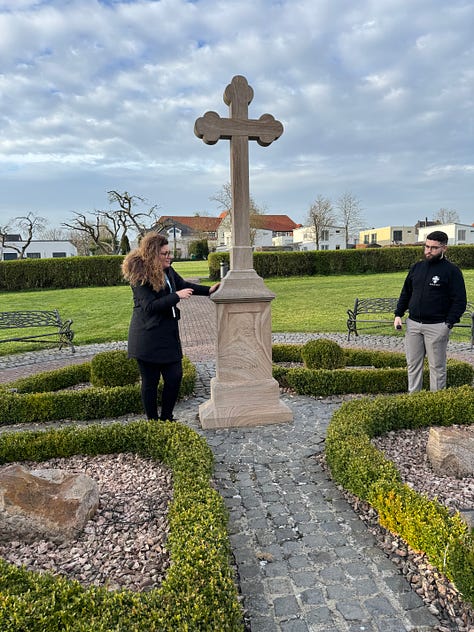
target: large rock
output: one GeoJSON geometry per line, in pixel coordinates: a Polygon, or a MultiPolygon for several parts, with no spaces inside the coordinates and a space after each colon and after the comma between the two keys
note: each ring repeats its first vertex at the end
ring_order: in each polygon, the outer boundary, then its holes
{"type": "Polygon", "coordinates": [[[474,429],[469,427],[465,428],[459,427],[431,427],[430,430],[427,445],[427,456],[435,472],[440,475],[451,476],[458,478],[462,478],[474,475],[474,429]]]}
{"type": "Polygon", "coordinates": [[[86,474],[75,474],[53,469],[45,469],[29,470],[21,465],[11,465],[0,470],[0,541],[20,540],[30,542],[39,539],[49,539],[60,542],[74,538],[96,511],[99,503],[98,484],[86,474]]]}

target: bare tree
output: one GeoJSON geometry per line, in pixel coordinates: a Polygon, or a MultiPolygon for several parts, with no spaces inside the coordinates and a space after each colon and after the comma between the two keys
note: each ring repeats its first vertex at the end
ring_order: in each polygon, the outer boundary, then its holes
{"type": "Polygon", "coordinates": [[[90,255],[91,251],[91,241],[89,237],[85,232],[75,229],[71,229],[66,232],[66,238],[76,247],[78,256],[86,256],[90,255]]]}
{"type": "Polygon", "coordinates": [[[444,208],[440,208],[435,215],[434,219],[438,221],[441,224],[460,223],[460,218],[458,213],[456,210],[444,208]]]}
{"type": "Polygon", "coordinates": [[[79,212],[75,212],[75,217],[72,224],[64,222],[62,225],[72,230],[84,233],[88,238],[89,250],[97,254],[118,254],[118,225],[109,226],[106,222],[107,220],[102,211],[94,211],[91,217],[79,212]]]}
{"type": "MultiPolygon", "coordinates": [[[[257,205],[251,194],[249,197],[249,207],[250,245],[254,245],[257,231],[261,223],[258,216],[265,215],[266,209],[257,205]]],[[[210,197],[209,199],[218,203],[218,205],[221,211],[226,211],[229,215],[230,218],[232,214],[232,190],[230,182],[226,182],[215,195],[210,197]]]]}
{"type": "Polygon", "coordinates": [[[109,200],[110,204],[117,203],[119,208],[110,214],[116,216],[119,224],[122,229],[122,236],[126,235],[129,229],[136,232],[138,235],[142,236],[152,228],[158,222],[158,205],[154,205],[145,211],[135,211],[136,204],[148,204],[147,200],[142,197],[134,195],[130,195],[128,192],[120,193],[114,190],[108,191],[109,200]]]}
{"type": "Polygon", "coordinates": [[[155,205],[145,211],[136,210],[136,206],[140,204],[146,204],[146,200],[139,196],[132,195],[127,192],[121,193],[114,190],[108,191],[109,203],[119,205],[113,210],[96,210],[88,215],[83,213],[75,212],[75,217],[71,223],[62,223],[63,226],[86,235],[90,245],[89,249],[99,254],[118,254],[129,244],[128,231],[141,236],[151,229],[157,227],[158,218],[157,213],[157,206],[155,205]]]}
{"type": "Polygon", "coordinates": [[[348,245],[350,233],[358,232],[363,222],[362,211],[359,200],[350,192],[344,192],[337,201],[336,205],[338,212],[338,219],[344,227],[345,231],[345,236],[346,246],[348,245]]]}
{"type": "Polygon", "coordinates": [[[67,231],[63,230],[65,229],[55,227],[51,228],[46,227],[46,228],[42,230],[38,234],[39,239],[57,241],[60,240],[67,240],[68,236],[67,231]]]}
{"type": "Polygon", "coordinates": [[[323,231],[327,229],[335,224],[335,217],[331,201],[320,194],[313,203],[310,208],[307,221],[315,229],[315,236],[316,250],[319,250],[319,245],[323,235],[323,231]]]}
{"type": "Polygon", "coordinates": [[[19,254],[19,259],[25,258],[25,252],[36,234],[44,229],[47,223],[46,219],[31,212],[24,216],[20,216],[12,219],[4,226],[0,226],[0,240],[3,248],[5,246],[8,235],[12,233],[13,230],[19,230],[22,239],[21,246],[14,245],[9,243],[8,247],[15,251],[19,254]]]}

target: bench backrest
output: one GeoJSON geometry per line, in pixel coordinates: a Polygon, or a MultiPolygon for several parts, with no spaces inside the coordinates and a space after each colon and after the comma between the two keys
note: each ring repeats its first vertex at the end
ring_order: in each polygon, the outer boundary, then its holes
{"type": "MultiPolygon", "coordinates": [[[[394,313],[398,300],[397,298],[356,298],[355,302],[354,311],[355,314],[368,313],[394,313]]],[[[461,318],[472,320],[474,313],[474,304],[470,302],[467,302],[466,309],[461,318]]]]}
{"type": "Polygon", "coordinates": [[[355,314],[366,313],[393,313],[396,307],[398,299],[396,298],[356,298],[355,302],[354,311],[355,314]]]}
{"type": "Polygon", "coordinates": [[[0,312],[0,329],[26,328],[28,327],[55,326],[60,327],[62,324],[58,310],[44,311],[36,310],[38,311],[26,311],[0,312]]]}

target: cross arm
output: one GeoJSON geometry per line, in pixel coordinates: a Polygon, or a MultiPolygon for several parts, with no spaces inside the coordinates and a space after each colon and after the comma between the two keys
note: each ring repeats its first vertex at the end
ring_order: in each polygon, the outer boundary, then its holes
{"type": "Polygon", "coordinates": [[[217,112],[209,111],[196,120],[194,128],[195,135],[200,138],[207,144],[211,145],[216,143],[220,139],[230,140],[234,136],[242,136],[246,137],[250,140],[256,140],[260,146],[268,146],[282,135],[283,131],[283,125],[270,114],[264,114],[257,120],[231,118],[229,119],[221,118],[217,112]]]}

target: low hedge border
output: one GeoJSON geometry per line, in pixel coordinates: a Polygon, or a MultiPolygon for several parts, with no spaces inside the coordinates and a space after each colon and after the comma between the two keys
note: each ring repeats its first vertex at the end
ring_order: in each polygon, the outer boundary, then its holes
{"type": "Polygon", "coordinates": [[[434,424],[444,426],[474,423],[474,389],[468,386],[431,393],[425,391],[408,395],[388,396],[346,402],[334,414],[328,428],[326,440],[326,456],[333,478],[347,490],[371,504],[378,512],[380,524],[401,537],[414,549],[425,552],[429,560],[453,582],[466,600],[474,604],[474,530],[470,530],[458,513],[452,516],[443,505],[417,493],[408,486],[402,483],[397,468],[371,442],[371,438],[397,429],[427,427],[434,424]]]}
{"type": "Polygon", "coordinates": [[[0,560],[0,629],[5,632],[52,632],[70,630],[77,632],[143,632],[174,632],[178,630],[218,630],[237,632],[243,631],[243,620],[230,563],[230,551],[227,533],[227,513],[222,499],[210,484],[214,458],[204,439],[191,429],[179,423],[138,421],[129,424],[95,425],[81,428],[73,427],[44,431],[8,433],[0,436],[0,463],[28,460],[41,461],[55,457],[66,457],[76,454],[96,455],[106,453],[132,452],[163,462],[172,469],[174,492],[168,515],[170,531],[167,543],[172,562],[161,587],[146,593],[135,593],[127,590],[111,592],[102,587],[83,588],[78,582],[51,575],[31,572],[0,560]]]}
{"type": "MultiPolygon", "coordinates": [[[[138,384],[114,387],[91,387],[79,390],[60,390],[90,380],[91,362],[80,364],[42,373],[2,385],[0,389],[0,425],[27,423],[38,423],[66,419],[79,420],[91,420],[119,416],[132,413],[141,414],[143,410],[140,393],[140,388],[138,384]]],[[[195,367],[186,356],[183,360],[183,378],[180,390],[180,397],[192,394],[195,385],[196,375],[195,367]]],[[[162,388],[160,383],[159,394],[162,388]]]]}
{"type": "MultiPolygon", "coordinates": [[[[273,376],[282,387],[289,388],[302,395],[327,396],[351,393],[399,393],[407,391],[408,386],[405,354],[400,353],[351,349],[343,349],[347,368],[329,370],[324,369],[291,368],[274,365],[272,370],[273,376]],[[353,368],[348,367],[364,367],[364,366],[376,368],[353,368]]],[[[472,383],[474,378],[474,368],[467,362],[449,359],[447,365],[447,387],[456,387],[472,383]]],[[[274,362],[302,362],[301,351],[304,345],[290,344],[279,344],[272,347],[272,357],[274,362]]],[[[425,365],[423,380],[425,389],[429,387],[429,370],[425,365]]]]}

